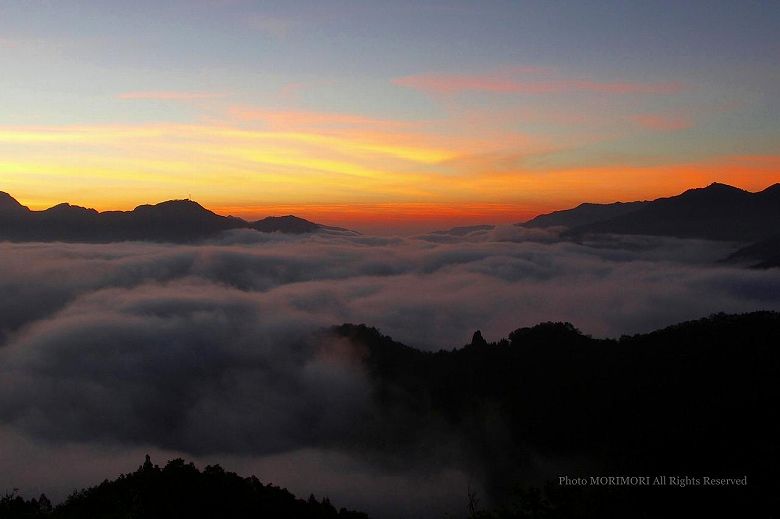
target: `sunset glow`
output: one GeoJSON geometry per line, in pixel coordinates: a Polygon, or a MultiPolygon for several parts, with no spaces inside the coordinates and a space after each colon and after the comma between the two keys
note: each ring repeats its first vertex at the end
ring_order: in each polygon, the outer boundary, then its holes
{"type": "MultiPolygon", "coordinates": [[[[99,209],[129,209],[140,204],[190,196],[209,208],[249,218],[289,212],[329,224],[383,232],[436,228],[441,226],[518,221],[584,201],[605,202],[666,196],[717,181],[756,191],[780,180],[779,136],[776,99],[769,97],[780,85],[769,69],[771,50],[758,51],[763,32],[740,44],[753,53],[753,67],[745,71],[736,58],[721,57],[714,69],[685,70],[678,59],[657,59],[641,64],[642,46],[628,46],[639,61],[606,63],[562,58],[562,51],[585,56],[604,44],[593,36],[574,43],[534,33],[541,52],[501,52],[493,49],[502,41],[522,50],[523,31],[510,31],[510,21],[531,26],[521,2],[510,16],[493,6],[435,4],[391,9],[393,23],[382,18],[385,9],[364,10],[343,6],[331,12],[315,7],[298,10],[240,2],[201,2],[191,11],[169,7],[154,15],[174,23],[154,59],[143,60],[144,43],[132,28],[149,6],[94,9],[89,20],[71,29],[51,25],[62,12],[54,4],[41,7],[33,24],[22,6],[3,7],[0,27],[3,115],[0,119],[0,188],[36,210],[64,201],[99,209]],[[355,54],[366,41],[359,31],[345,34],[351,50],[327,51],[345,26],[347,14],[373,27],[386,44],[398,46],[385,68],[355,54]],[[495,33],[477,33],[471,51],[432,61],[434,42],[453,41],[455,28],[470,18],[492,21],[495,33]],[[412,46],[404,21],[438,23],[430,34],[414,34],[412,46]],[[121,12],[130,20],[114,35],[102,23],[121,12]],[[203,54],[187,49],[191,30],[197,32],[203,54]],[[223,37],[227,32],[241,51],[236,54],[223,37]],[[222,25],[215,35],[206,25],[214,19],[222,25]]],[[[658,20],[691,53],[703,52],[709,40],[694,45],[674,21],[658,20]]],[[[594,16],[598,13],[541,11],[535,14],[567,24],[576,16],[594,16]]],[[[607,38],[620,37],[605,21],[607,38]]],[[[369,45],[376,58],[390,57],[369,45]]]]}
{"type": "Polygon", "coordinates": [[[780,0],[0,0],[0,519],[289,517],[312,519],[776,517],[778,509],[780,370],[780,0]]]}

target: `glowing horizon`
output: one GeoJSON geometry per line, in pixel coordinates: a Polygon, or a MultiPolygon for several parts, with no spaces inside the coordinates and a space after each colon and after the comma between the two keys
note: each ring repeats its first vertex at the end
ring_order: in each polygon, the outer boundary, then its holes
{"type": "Polygon", "coordinates": [[[0,7],[0,64],[6,72],[0,93],[5,111],[0,118],[0,188],[35,210],[66,202],[106,211],[190,196],[215,212],[250,218],[291,213],[326,224],[387,233],[486,223],[509,223],[580,203],[652,199],[721,181],[753,192],[780,181],[780,108],[771,93],[780,90],[776,69],[771,9],[744,8],[739,20],[753,24],[750,33],[715,22],[733,21],[735,14],[668,4],[688,24],[644,7],[621,13],[606,5],[557,9],[527,1],[511,6],[488,3],[479,8],[464,1],[418,5],[303,3],[297,7],[239,2],[174,2],[158,11],[153,4],[80,6],[78,2],[30,7],[0,7]],[[655,23],[657,32],[628,41],[619,27],[639,28],[655,23]],[[459,38],[466,29],[470,35],[467,48],[459,38]],[[542,27],[561,27],[561,33],[545,32],[542,27]],[[682,57],[669,51],[686,48],[682,57]]]}
{"type": "Polygon", "coordinates": [[[592,170],[579,170],[556,172],[561,180],[570,185],[580,182],[580,188],[572,189],[573,193],[589,193],[582,199],[568,193],[556,197],[554,205],[543,199],[521,203],[416,203],[412,202],[380,203],[334,203],[328,204],[296,203],[247,203],[243,205],[227,205],[206,195],[203,199],[190,193],[151,200],[119,198],[112,202],[103,197],[94,203],[80,199],[30,199],[8,193],[32,210],[43,210],[63,202],[103,211],[118,210],[131,210],[140,205],[179,199],[190,198],[217,214],[235,216],[251,221],[270,216],[294,215],[327,225],[345,227],[363,232],[386,234],[442,229],[459,226],[485,224],[513,224],[528,220],[540,214],[573,207],[583,202],[608,203],[619,201],[652,200],[658,198],[677,195],[687,189],[703,187],[713,182],[719,182],[750,191],[760,191],[776,183],[780,160],[776,157],[732,157],[723,160],[719,167],[714,164],[693,164],[659,167],[649,182],[628,190],[608,189],[600,182],[589,186],[578,177],[600,178],[608,182],[630,171],[623,168],[592,170]]]}

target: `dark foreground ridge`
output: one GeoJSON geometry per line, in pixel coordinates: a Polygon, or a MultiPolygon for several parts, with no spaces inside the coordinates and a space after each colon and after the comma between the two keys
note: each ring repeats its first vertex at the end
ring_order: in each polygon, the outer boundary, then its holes
{"type": "MultiPolygon", "coordinates": [[[[603,340],[584,335],[571,324],[550,322],[518,329],[499,341],[489,341],[478,331],[465,347],[426,353],[400,343],[365,325],[346,324],[323,331],[325,340],[316,345],[335,344],[335,355],[359,363],[367,379],[370,405],[354,417],[341,437],[313,438],[314,446],[345,451],[391,467],[434,467],[459,469],[474,477],[482,493],[471,501],[471,518],[563,518],[779,517],[780,505],[780,312],[757,312],[739,315],[719,314],[648,333],[603,340]],[[649,478],[647,484],[592,484],[592,477],[649,478]],[[561,477],[588,482],[584,485],[561,484],[561,477]],[[729,479],[730,484],[706,484],[729,479]]],[[[179,517],[337,517],[327,503],[304,503],[282,490],[209,467],[201,473],[178,459],[162,469],[147,464],[135,473],[75,494],[55,510],[53,517],[136,518],[179,517]]],[[[10,496],[3,501],[0,518],[37,517],[10,513],[42,504],[10,496]]],[[[463,489],[465,517],[468,489],[463,489]]]]}
{"type": "Polygon", "coordinates": [[[30,500],[14,495],[7,495],[0,500],[0,517],[4,519],[28,518],[33,519],[104,519],[112,518],[135,519],[173,519],[222,518],[231,519],[248,518],[317,519],[367,519],[368,515],[343,509],[337,510],[326,498],[319,502],[313,495],[306,501],[297,498],[285,489],[263,484],[254,476],[245,478],[224,470],[219,466],[208,466],[202,471],[180,459],[171,460],[164,468],[152,464],[148,456],[146,462],[134,472],[74,493],[63,504],[53,507],[46,496],[30,500]]]}
{"type": "Polygon", "coordinates": [[[68,204],[60,204],[42,211],[33,211],[22,205],[7,193],[0,192],[0,240],[21,241],[52,241],[105,243],[119,241],[151,241],[184,243],[197,241],[213,237],[223,231],[234,229],[252,229],[262,232],[275,232],[297,234],[316,232],[325,229],[334,229],[293,216],[269,217],[253,222],[230,216],[221,216],[190,200],[172,200],[153,205],[142,205],[131,211],[113,211],[99,212],[95,210],[68,204]]]}
{"type": "Polygon", "coordinates": [[[421,352],[398,343],[367,326],[343,325],[334,331],[365,352],[365,361],[374,381],[374,395],[385,415],[376,418],[384,430],[383,441],[398,442],[394,450],[419,450],[442,428],[462,438],[462,458],[471,461],[474,472],[482,471],[492,504],[517,511],[536,502],[541,507],[536,514],[494,517],[774,517],[780,512],[780,441],[780,313],[760,312],[742,315],[719,315],[670,327],[652,333],[611,339],[593,339],[567,323],[546,323],[516,330],[498,342],[486,342],[479,332],[465,348],[434,353],[421,352]],[[560,486],[559,476],[572,478],[598,476],[667,476],[667,484],[646,487],[614,486],[560,486]],[[684,488],[669,483],[669,478],[747,478],[747,485],[711,486],[690,484],[684,488]],[[528,487],[546,488],[546,492],[528,494],[528,487]]]}

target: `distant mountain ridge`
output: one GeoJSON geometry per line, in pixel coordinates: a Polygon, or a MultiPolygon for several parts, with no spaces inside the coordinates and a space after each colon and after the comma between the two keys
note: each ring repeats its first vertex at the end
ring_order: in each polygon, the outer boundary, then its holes
{"type": "Polygon", "coordinates": [[[635,211],[649,203],[646,201],[638,201],[634,202],[616,202],[608,204],[583,203],[572,209],[555,211],[551,213],[540,215],[521,225],[528,227],[535,227],[539,228],[559,226],[572,227],[590,224],[620,216],[635,211]]]}
{"type": "Polygon", "coordinates": [[[563,226],[568,227],[567,236],[572,237],[601,233],[624,234],[636,234],[744,242],[764,240],[775,234],[780,226],[780,184],[775,184],[762,191],[753,193],[721,183],[714,183],[706,187],[691,189],[675,196],[648,201],[606,204],[582,204],[574,208],[539,216],[520,225],[528,227],[540,227],[563,226]]]}
{"type": "Polygon", "coordinates": [[[647,235],[739,242],[747,245],[724,260],[731,263],[742,263],[755,268],[780,268],[780,183],[774,184],[759,192],[751,192],[721,183],[714,183],[704,188],[690,189],[676,196],[661,198],[652,201],[620,202],[609,204],[582,204],[572,209],[557,211],[537,217],[517,225],[530,228],[567,227],[560,237],[578,240],[590,235],[610,234],[647,235]]]}
{"type": "Polygon", "coordinates": [[[192,242],[212,237],[221,232],[233,229],[252,229],[262,232],[276,232],[292,234],[312,233],[325,229],[334,229],[292,215],[266,218],[251,222],[236,217],[219,215],[190,200],[172,200],[152,205],[141,205],[130,211],[113,211],[99,212],[93,209],[63,203],[41,211],[34,211],[21,204],[8,193],[0,192],[0,240],[21,241],[107,242],[126,241],[192,242]]]}
{"type": "Polygon", "coordinates": [[[725,261],[733,263],[747,263],[749,267],[760,269],[773,268],[780,267],[780,233],[765,240],[759,241],[738,250],[729,256],[725,261]]]}
{"type": "Polygon", "coordinates": [[[0,215],[6,213],[15,213],[20,212],[29,211],[29,208],[21,204],[7,193],[0,191],[0,215]]]}

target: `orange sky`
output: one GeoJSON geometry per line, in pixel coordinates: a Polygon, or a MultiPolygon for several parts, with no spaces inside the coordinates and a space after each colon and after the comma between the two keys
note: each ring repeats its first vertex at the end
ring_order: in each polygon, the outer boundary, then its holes
{"type": "Polygon", "coordinates": [[[754,191],[780,181],[780,155],[725,155],[686,162],[652,160],[641,166],[635,162],[583,165],[538,161],[567,151],[560,143],[517,132],[496,132],[497,121],[466,118],[471,133],[453,131],[439,121],[396,121],[328,113],[248,110],[232,107],[224,121],[193,124],[83,125],[0,127],[0,171],[3,189],[36,210],[64,201],[101,210],[130,209],[138,205],[189,196],[217,212],[252,219],[274,214],[295,214],[319,222],[373,232],[391,233],[486,223],[519,222],[543,212],[570,207],[583,201],[606,202],[657,198],[718,181],[754,191]]]}
{"type": "Polygon", "coordinates": [[[635,2],[617,9],[611,2],[572,3],[564,7],[547,2],[255,2],[227,1],[107,2],[12,2],[0,8],[0,188],[37,210],[65,201],[99,209],[131,209],[140,204],[191,197],[216,211],[253,218],[290,212],[323,223],[382,233],[410,232],[470,224],[512,222],[581,203],[655,198],[720,181],[754,191],[780,181],[780,77],[777,72],[777,8],[761,2],[727,9],[704,7],[696,2],[635,2]]]}
{"type": "Polygon", "coordinates": [[[410,232],[484,223],[513,223],[585,201],[606,202],[657,198],[718,181],[754,191],[780,181],[780,155],[720,156],[688,162],[652,161],[645,165],[618,162],[602,165],[539,165],[525,158],[543,157],[560,152],[555,143],[517,133],[500,134],[486,125],[476,136],[443,130],[441,123],[395,121],[328,113],[266,111],[230,108],[228,120],[193,125],[177,124],[32,126],[0,128],[2,188],[33,209],[42,209],[63,201],[103,210],[132,208],[140,204],[190,196],[218,213],[257,219],[268,215],[293,214],[327,224],[380,233],[410,232]]]}
{"type": "Polygon", "coordinates": [[[362,114],[242,105],[220,95],[204,92],[142,91],[117,94],[115,103],[183,103],[193,111],[196,122],[157,122],[38,125],[0,125],[0,187],[33,209],[43,209],[64,201],[101,210],[133,208],[140,204],[189,197],[220,213],[255,219],[269,215],[294,214],[322,223],[378,233],[412,232],[475,224],[520,222],[544,212],[571,207],[582,202],[613,202],[669,196],[717,181],[754,191],[780,181],[780,155],[713,148],[713,142],[698,150],[705,115],[679,112],[665,114],[612,108],[625,97],[678,96],[682,87],[676,84],[594,83],[569,80],[537,85],[542,93],[581,89],[610,109],[594,111],[586,104],[567,111],[558,106],[516,104],[474,107],[453,96],[452,89],[482,88],[494,104],[493,92],[530,87],[483,78],[414,78],[401,80],[428,91],[443,112],[432,118],[371,117],[362,114]]]}

